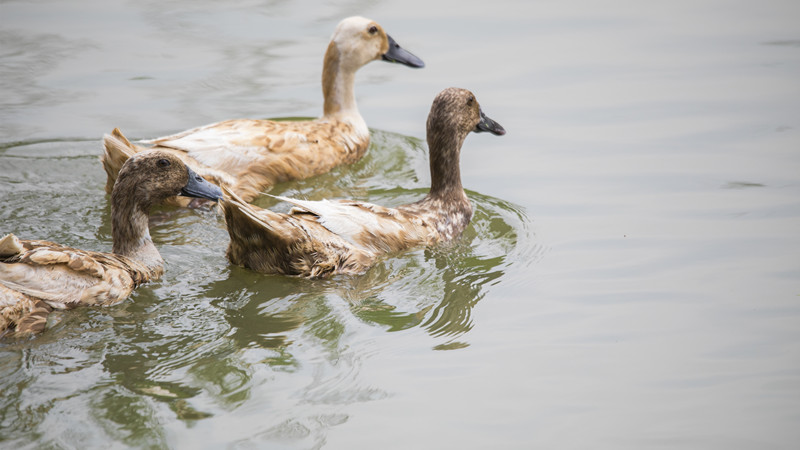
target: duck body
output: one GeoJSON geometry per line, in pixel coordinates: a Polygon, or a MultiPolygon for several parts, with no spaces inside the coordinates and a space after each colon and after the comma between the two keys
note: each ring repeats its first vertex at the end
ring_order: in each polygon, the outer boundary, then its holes
{"type": "Polygon", "coordinates": [[[277,197],[296,206],[289,214],[278,213],[249,204],[228,191],[230,198],[225,200],[222,205],[231,240],[227,253],[228,259],[232,262],[262,273],[271,273],[316,278],[337,274],[353,275],[363,273],[383,255],[423,245],[430,245],[440,240],[433,223],[425,220],[425,216],[416,214],[403,208],[388,208],[368,203],[348,200],[332,201],[308,201],[277,197]]]}
{"type": "MultiPolygon", "coordinates": [[[[177,134],[144,141],[146,144],[175,153],[198,173],[213,183],[227,187],[246,201],[251,201],[267,188],[279,182],[306,178],[326,172],[341,164],[350,164],[359,160],[369,147],[369,130],[356,105],[354,89],[355,72],[362,66],[374,60],[381,59],[414,67],[424,67],[424,62],[403,49],[375,22],[362,17],[351,17],[339,22],[324,57],[322,84],[324,100],[323,115],[316,120],[306,121],[276,121],[253,119],[233,119],[191,129],[177,134]]],[[[104,137],[105,154],[101,158],[108,175],[106,189],[110,192],[119,166],[130,156],[147,148],[130,143],[116,128],[111,134],[104,137]]],[[[186,206],[189,201],[172,199],[171,202],[186,206]]]]}
{"type": "Polygon", "coordinates": [[[351,200],[331,200],[311,201],[276,197],[295,206],[287,215],[250,205],[228,188],[223,189],[227,195],[221,202],[231,240],[227,253],[230,261],[259,272],[282,274],[313,278],[329,276],[335,274],[361,274],[384,255],[422,246],[427,246],[452,240],[460,236],[472,218],[472,207],[462,187],[458,165],[461,145],[469,131],[490,131],[495,134],[505,134],[503,128],[483,114],[471,93],[462,89],[451,88],[440,93],[434,101],[428,121],[428,140],[431,158],[432,187],[429,193],[420,201],[392,208],[351,200]]]}
{"type": "Polygon", "coordinates": [[[18,334],[36,333],[44,330],[47,315],[54,309],[69,309],[82,305],[110,305],[124,300],[141,283],[161,276],[163,268],[149,268],[138,262],[120,255],[74,249],[53,242],[38,240],[21,240],[12,234],[3,237],[12,253],[0,256],[0,330],[16,328],[18,334]]]}
{"type": "Polygon", "coordinates": [[[136,287],[148,281],[160,278],[163,273],[163,261],[149,236],[148,213],[152,205],[177,194],[216,200],[222,195],[220,190],[189,169],[181,160],[166,152],[150,151],[134,156],[123,166],[112,194],[112,232],[114,244],[111,253],[82,250],[43,240],[23,240],[10,233],[0,239],[0,335],[24,336],[40,332],[45,328],[47,315],[54,309],[69,309],[79,306],[115,304],[127,298],[136,287]]]}

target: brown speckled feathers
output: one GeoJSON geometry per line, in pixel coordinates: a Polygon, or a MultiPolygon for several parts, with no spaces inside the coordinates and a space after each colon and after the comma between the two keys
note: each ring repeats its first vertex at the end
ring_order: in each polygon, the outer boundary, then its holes
{"type": "Polygon", "coordinates": [[[68,309],[81,305],[107,305],[116,303],[126,298],[135,287],[157,274],[143,265],[123,256],[75,249],[51,242],[36,240],[19,240],[12,234],[4,236],[3,240],[17,240],[20,250],[17,254],[0,256],[0,333],[9,328],[16,328],[15,335],[23,335],[44,330],[44,322],[51,309],[68,309]]]}
{"type": "Polygon", "coordinates": [[[470,131],[488,131],[500,135],[506,133],[501,126],[485,116],[471,93],[462,89],[450,88],[441,92],[433,102],[427,125],[431,164],[432,186],[428,196],[417,202],[392,208],[350,200],[328,201],[309,201],[277,197],[296,206],[289,214],[278,213],[248,204],[233,191],[224,189],[227,195],[221,202],[231,240],[227,254],[230,261],[259,272],[311,277],[321,277],[336,274],[361,274],[383,255],[457,238],[467,226],[472,214],[472,208],[463,190],[458,169],[461,145],[470,131]]]}
{"type": "Polygon", "coordinates": [[[148,151],[133,156],[126,161],[120,171],[112,193],[112,217],[113,253],[80,250],[52,242],[39,240],[21,240],[11,233],[0,239],[0,335],[23,336],[43,331],[47,316],[52,309],[69,309],[77,306],[114,304],[128,297],[133,290],[142,283],[159,278],[163,272],[163,262],[150,237],[148,226],[148,215],[150,207],[166,198],[179,194],[215,200],[222,195],[220,190],[195,174],[175,156],[161,151],[148,151]]]}
{"type": "MultiPolygon", "coordinates": [[[[252,201],[266,189],[279,182],[306,178],[326,172],[339,165],[353,163],[363,156],[369,144],[369,129],[357,109],[354,90],[355,73],[362,66],[378,58],[415,67],[425,66],[421,60],[401,48],[376,22],[360,17],[351,17],[339,22],[325,54],[322,81],[324,99],[323,114],[319,119],[310,121],[277,121],[246,119],[229,120],[195,128],[173,135],[145,141],[153,146],[174,153],[198,173],[217,185],[226,187],[246,201],[252,201]]],[[[131,155],[147,148],[132,144],[116,129],[104,138],[105,153],[101,158],[108,175],[107,191],[112,187],[119,165],[131,155]]],[[[172,198],[169,202],[185,206],[189,203],[186,199],[172,198]]]]}

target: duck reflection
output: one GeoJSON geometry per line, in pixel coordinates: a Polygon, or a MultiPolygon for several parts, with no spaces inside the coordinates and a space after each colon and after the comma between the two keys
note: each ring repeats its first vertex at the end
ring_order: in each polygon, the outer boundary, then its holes
{"type": "Polygon", "coordinates": [[[388,258],[360,277],[342,276],[326,280],[310,280],[280,276],[266,276],[233,266],[229,279],[217,282],[207,288],[209,297],[226,299],[213,302],[224,310],[224,318],[232,328],[228,336],[240,349],[255,345],[279,351],[270,364],[291,365],[292,357],[285,352],[292,342],[289,336],[293,334],[299,339],[306,332],[334,347],[348,325],[345,318],[332,314],[334,298],[342,298],[349,303],[352,314],[362,321],[383,327],[390,332],[420,327],[432,336],[445,342],[434,346],[438,349],[455,349],[469,345],[456,340],[473,328],[472,308],[486,296],[487,287],[500,282],[511,264],[532,260],[530,253],[536,252],[524,210],[519,206],[475,193],[469,193],[475,205],[473,223],[460,240],[454,243],[407,254],[399,258],[388,258]]]}
{"type": "Polygon", "coordinates": [[[258,347],[278,351],[276,357],[270,360],[270,364],[291,365],[291,356],[283,351],[292,342],[289,334],[307,322],[314,322],[328,315],[330,309],[325,303],[324,294],[314,287],[316,283],[305,280],[280,276],[264,276],[239,267],[231,267],[229,278],[209,284],[207,295],[216,299],[212,303],[222,310],[224,319],[230,328],[227,338],[231,339],[238,348],[258,347]]]}
{"type": "MultiPolygon", "coordinates": [[[[466,335],[476,324],[471,311],[497,283],[502,282],[512,265],[534,259],[527,252],[536,251],[524,212],[519,206],[470,192],[476,210],[471,227],[457,243],[387,259],[360,277],[341,276],[322,281],[258,274],[242,268],[229,267],[192,291],[178,275],[179,285],[141,291],[134,301],[117,310],[113,330],[115,338],[108,345],[102,365],[115,383],[94,397],[93,410],[120,436],[130,435],[129,444],[159,445],[164,433],[153,421],[157,415],[153,405],[164,404],[180,419],[190,424],[210,416],[237,408],[263,395],[267,379],[269,396],[285,391],[305,402],[348,403],[387,395],[360,377],[361,364],[369,354],[369,345],[351,339],[354,330],[365,324],[391,332],[418,329],[432,337],[435,350],[455,350],[469,345],[466,335]],[[158,309],[169,292],[195,292],[170,308],[169,319],[158,309]]],[[[298,405],[294,419],[303,421],[303,409],[298,405]]]]}
{"type": "MultiPolygon", "coordinates": [[[[113,422],[117,434],[127,430],[131,436],[146,437],[160,428],[151,423],[154,417],[153,405],[142,397],[147,397],[167,405],[179,419],[190,421],[211,417],[211,413],[196,409],[188,402],[205,390],[225,393],[218,398],[225,404],[236,405],[243,399],[236,395],[249,378],[246,369],[242,368],[237,360],[229,358],[232,352],[230,348],[218,348],[194,341],[194,336],[179,337],[170,333],[160,333],[151,328],[131,327],[128,338],[111,347],[102,362],[102,366],[114,380],[115,386],[94,399],[93,406],[105,420],[113,422]],[[188,373],[189,377],[185,378],[180,377],[188,373]]],[[[156,439],[159,433],[146,439],[156,439]]]]}
{"type": "Polygon", "coordinates": [[[375,267],[363,277],[353,280],[340,294],[351,303],[353,312],[363,320],[386,327],[387,331],[396,331],[417,327],[425,329],[431,336],[445,340],[433,348],[438,350],[464,348],[469,344],[456,340],[473,328],[472,308],[485,297],[487,287],[500,282],[510,264],[522,261],[521,255],[528,254],[525,259],[538,252],[528,229],[529,221],[521,207],[500,200],[474,193],[468,193],[476,208],[471,227],[465,233],[462,239],[454,244],[427,249],[420,255],[409,254],[398,263],[389,260],[375,267]]]}

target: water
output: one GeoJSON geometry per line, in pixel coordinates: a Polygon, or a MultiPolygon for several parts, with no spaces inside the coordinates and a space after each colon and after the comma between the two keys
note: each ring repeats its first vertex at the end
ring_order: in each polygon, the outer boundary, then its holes
{"type": "Polygon", "coordinates": [[[330,33],[341,18],[358,13],[379,21],[398,42],[428,63],[422,71],[376,62],[361,70],[356,80],[359,106],[374,135],[371,148],[363,161],[314,179],[275,186],[274,193],[312,198],[348,197],[395,205],[421,197],[429,181],[423,124],[434,95],[448,85],[472,89],[486,113],[508,129],[507,136],[470,135],[462,155],[462,175],[477,214],[462,240],[444,248],[414,251],[386,260],[362,277],[312,281],[258,275],[226,263],[227,232],[212,212],[159,209],[152,220],[152,234],[168,265],[164,279],[141,288],[122,305],[54,313],[48,330],[34,340],[0,345],[0,446],[10,448],[172,447],[177,448],[646,448],[793,449],[800,440],[800,22],[800,4],[794,1],[560,2],[327,2],[63,2],[45,1],[0,3],[0,231],[96,250],[111,249],[105,175],[97,159],[101,136],[117,126],[134,139],[152,137],[227,118],[313,116],[321,113],[320,64],[330,33]]]}

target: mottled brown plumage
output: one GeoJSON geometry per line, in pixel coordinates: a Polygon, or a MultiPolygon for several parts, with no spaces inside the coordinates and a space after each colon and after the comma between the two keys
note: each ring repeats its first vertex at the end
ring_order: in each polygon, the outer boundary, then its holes
{"type": "Polygon", "coordinates": [[[0,336],[7,334],[23,336],[41,332],[45,327],[47,315],[54,309],[69,309],[77,306],[114,304],[125,299],[138,285],[163,275],[163,261],[149,235],[148,214],[151,206],[177,194],[214,200],[222,196],[221,190],[193,172],[178,158],[167,152],[154,150],[136,154],[125,162],[120,171],[111,196],[113,251],[109,253],[81,250],[43,240],[21,240],[11,233],[0,239],[0,336]]]}
{"type": "MultiPolygon", "coordinates": [[[[369,131],[357,108],[354,91],[355,72],[362,66],[376,59],[382,59],[415,67],[425,66],[421,60],[399,47],[389,35],[376,23],[362,17],[350,17],[339,23],[325,54],[322,81],[324,99],[323,116],[313,121],[277,121],[246,119],[229,120],[192,129],[173,135],[154,139],[146,142],[175,153],[197,172],[216,184],[227,187],[235,192],[246,201],[252,201],[268,187],[279,182],[306,178],[326,172],[338,165],[353,163],[362,157],[369,145],[369,131]]],[[[110,192],[120,164],[131,155],[144,149],[129,142],[116,128],[111,134],[104,137],[105,154],[101,158],[108,175],[106,190],[110,192]]],[[[184,199],[170,199],[184,206],[189,202],[184,199]]]]}
{"type": "Polygon", "coordinates": [[[231,240],[227,253],[231,262],[259,272],[311,277],[323,277],[335,274],[361,274],[383,255],[421,246],[457,239],[468,225],[472,215],[472,207],[462,187],[459,168],[460,150],[466,136],[470,131],[488,131],[498,135],[504,134],[506,130],[483,114],[472,93],[464,89],[448,88],[435,97],[427,122],[427,137],[429,148],[432,185],[429,193],[421,201],[392,208],[351,200],[323,201],[308,201],[277,197],[296,206],[289,214],[278,213],[248,204],[234,192],[224,187],[227,196],[221,202],[231,240]]]}

